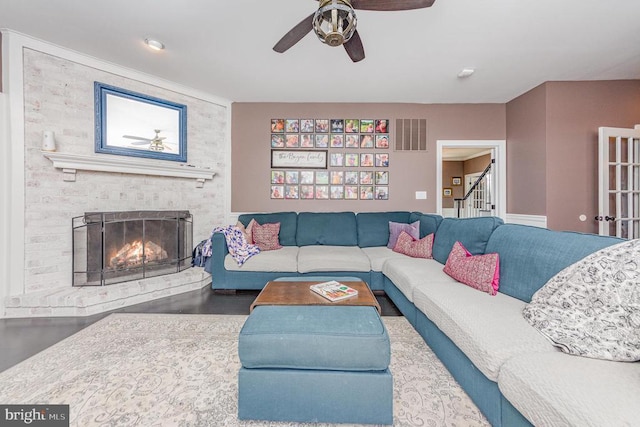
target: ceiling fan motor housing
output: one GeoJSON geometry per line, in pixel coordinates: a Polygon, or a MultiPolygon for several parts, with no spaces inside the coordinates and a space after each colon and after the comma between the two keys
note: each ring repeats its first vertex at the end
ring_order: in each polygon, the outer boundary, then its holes
{"type": "Polygon", "coordinates": [[[315,33],[322,42],[331,46],[339,46],[347,42],[353,35],[356,29],[357,20],[355,12],[348,0],[322,0],[319,7],[314,16],[313,21],[313,28],[315,33]]]}

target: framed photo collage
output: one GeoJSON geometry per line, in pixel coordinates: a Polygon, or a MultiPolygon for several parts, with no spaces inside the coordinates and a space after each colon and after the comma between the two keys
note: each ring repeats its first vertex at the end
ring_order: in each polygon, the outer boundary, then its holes
{"type": "Polygon", "coordinates": [[[389,200],[389,161],[390,136],[388,119],[271,119],[271,162],[270,191],[272,199],[368,200],[389,200]]]}

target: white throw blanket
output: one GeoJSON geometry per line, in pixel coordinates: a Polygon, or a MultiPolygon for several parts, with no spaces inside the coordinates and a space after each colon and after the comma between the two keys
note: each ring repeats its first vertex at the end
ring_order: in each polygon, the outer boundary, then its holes
{"type": "Polygon", "coordinates": [[[640,360],[640,240],[632,240],[605,248],[588,256],[563,270],[551,279],[533,295],[532,301],[523,310],[524,318],[563,351],[571,354],[600,359],[631,362],[640,360]]]}

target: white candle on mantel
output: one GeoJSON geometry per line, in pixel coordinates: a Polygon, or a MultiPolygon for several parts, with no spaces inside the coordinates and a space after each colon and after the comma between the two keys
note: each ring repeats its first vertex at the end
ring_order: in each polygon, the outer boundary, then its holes
{"type": "Polygon", "coordinates": [[[56,147],[55,136],[53,131],[44,131],[43,133],[42,150],[45,151],[56,151],[56,147]]]}

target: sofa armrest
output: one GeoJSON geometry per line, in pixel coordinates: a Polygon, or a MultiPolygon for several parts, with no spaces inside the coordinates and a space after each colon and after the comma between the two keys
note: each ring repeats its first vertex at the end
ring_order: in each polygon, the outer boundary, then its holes
{"type": "Polygon", "coordinates": [[[211,276],[218,275],[224,274],[224,260],[227,254],[229,253],[224,234],[216,232],[212,234],[211,238],[212,250],[212,254],[207,261],[205,265],[205,271],[209,272],[213,275],[211,276]]]}

